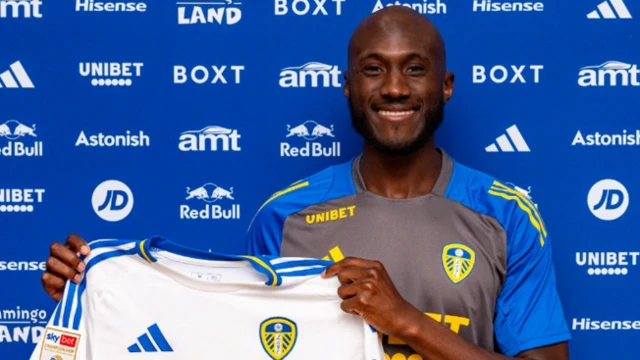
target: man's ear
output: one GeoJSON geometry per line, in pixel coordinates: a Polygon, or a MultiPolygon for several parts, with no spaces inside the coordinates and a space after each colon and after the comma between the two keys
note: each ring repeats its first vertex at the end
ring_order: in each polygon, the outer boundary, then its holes
{"type": "Polygon", "coordinates": [[[453,72],[446,72],[444,77],[443,86],[443,100],[445,103],[448,102],[451,97],[452,97],[454,88],[455,76],[453,72]]]}
{"type": "Polygon", "coordinates": [[[343,87],[343,91],[344,95],[347,99],[349,98],[350,90],[350,85],[349,80],[348,71],[345,71],[343,74],[344,83],[343,87]]]}

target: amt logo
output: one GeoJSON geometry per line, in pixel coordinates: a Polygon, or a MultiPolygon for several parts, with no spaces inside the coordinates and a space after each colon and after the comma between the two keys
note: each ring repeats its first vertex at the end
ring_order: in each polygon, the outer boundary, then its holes
{"type": "Polygon", "coordinates": [[[21,18],[19,17],[28,18],[42,18],[42,14],[40,12],[40,7],[42,4],[42,0],[0,0],[0,18],[21,18]]]}
{"type": "Polygon", "coordinates": [[[92,195],[92,205],[95,212],[99,217],[106,221],[113,222],[121,221],[129,215],[133,207],[134,199],[132,192],[126,184],[116,180],[108,180],[97,186],[92,195]]]}
{"type": "Polygon", "coordinates": [[[309,62],[301,66],[296,66],[283,68],[280,75],[279,85],[284,88],[299,87],[332,87],[341,87],[340,78],[341,72],[337,66],[316,62],[309,62]]]}
{"type": "Polygon", "coordinates": [[[629,195],[623,184],[615,180],[609,179],[604,179],[593,185],[588,194],[588,206],[593,215],[602,220],[609,221],[619,219],[626,211],[629,204],[629,195]]]}

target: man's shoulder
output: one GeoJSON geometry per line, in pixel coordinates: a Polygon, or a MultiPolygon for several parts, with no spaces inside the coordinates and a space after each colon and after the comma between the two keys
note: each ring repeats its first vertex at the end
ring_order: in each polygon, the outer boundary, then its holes
{"type": "Polygon", "coordinates": [[[356,191],[352,176],[352,167],[354,159],[335,165],[329,166],[309,176],[303,178],[279,190],[270,196],[261,206],[256,213],[256,217],[263,214],[274,215],[280,218],[285,218],[291,214],[302,210],[310,206],[338,198],[355,194],[356,191]]]}
{"type": "Polygon", "coordinates": [[[532,218],[539,220],[539,214],[528,189],[520,187],[513,183],[504,181],[492,175],[461,163],[455,162],[450,183],[446,191],[445,196],[477,212],[491,217],[498,221],[505,229],[525,219],[532,218]]]}

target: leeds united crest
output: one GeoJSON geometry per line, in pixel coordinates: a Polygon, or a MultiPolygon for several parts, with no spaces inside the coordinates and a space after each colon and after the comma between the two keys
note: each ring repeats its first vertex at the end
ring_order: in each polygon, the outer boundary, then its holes
{"type": "Polygon", "coordinates": [[[449,279],[455,284],[462,282],[472,271],[475,264],[475,252],[467,246],[459,243],[454,243],[444,246],[442,253],[442,261],[445,272],[449,279]]]}
{"type": "Polygon", "coordinates": [[[260,336],[262,345],[266,353],[274,360],[283,360],[293,349],[297,339],[297,325],[291,320],[281,317],[273,317],[262,322],[260,326],[260,336]]]}

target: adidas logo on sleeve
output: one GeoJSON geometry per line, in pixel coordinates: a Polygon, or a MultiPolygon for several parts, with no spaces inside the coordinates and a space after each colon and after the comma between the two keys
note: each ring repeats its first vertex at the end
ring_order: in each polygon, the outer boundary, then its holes
{"type": "Polygon", "coordinates": [[[378,333],[361,318],[342,311],[337,293],[339,282],[336,278],[322,279],[319,274],[333,262],[319,259],[222,255],[185,248],[160,236],[143,240],[99,240],[91,243],[92,254],[84,260],[87,265],[81,284],[67,283],[63,297],[49,321],[44,334],[32,354],[31,360],[93,360],[174,358],[183,359],[320,360],[384,360],[384,353],[378,333]]]}

